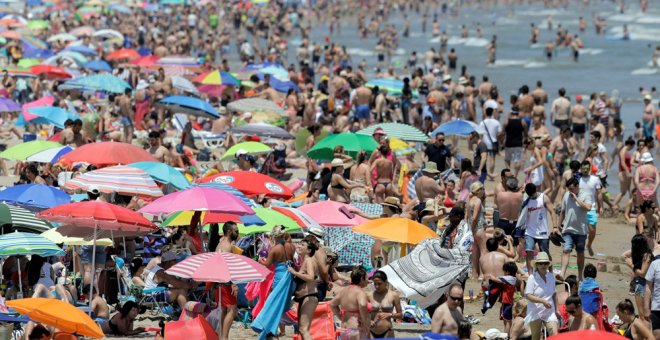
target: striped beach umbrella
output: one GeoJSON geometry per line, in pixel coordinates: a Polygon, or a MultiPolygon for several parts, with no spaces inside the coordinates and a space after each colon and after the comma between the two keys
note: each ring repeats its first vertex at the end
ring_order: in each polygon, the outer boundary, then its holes
{"type": "Polygon", "coordinates": [[[14,230],[36,233],[41,233],[52,228],[49,223],[39,219],[31,212],[26,209],[2,203],[0,203],[0,225],[11,225],[14,230]]]}
{"type": "Polygon", "coordinates": [[[357,132],[358,134],[369,135],[371,136],[376,129],[380,128],[384,130],[388,137],[394,137],[400,139],[404,141],[421,142],[426,142],[429,138],[422,132],[418,129],[410,125],[398,123],[380,123],[368,127],[357,132]]]}
{"type": "Polygon", "coordinates": [[[225,184],[217,182],[209,182],[207,183],[201,183],[196,186],[213,188],[225,191],[239,198],[250,207],[253,208],[257,207],[257,204],[252,200],[247,197],[247,196],[237,189],[225,184]]]}
{"type": "Polygon", "coordinates": [[[149,175],[144,170],[128,166],[113,166],[85,173],[67,182],[63,187],[74,190],[77,189],[90,190],[90,188],[97,188],[102,192],[110,193],[115,192],[124,195],[139,195],[155,197],[163,196],[163,192],[149,175]]]}
{"type": "Polygon", "coordinates": [[[190,256],[168,269],[166,273],[176,276],[197,281],[206,281],[224,283],[228,282],[237,283],[257,282],[263,281],[271,271],[257,262],[247,257],[226,252],[209,252],[190,256]]]}
{"type": "Polygon", "coordinates": [[[43,257],[54,256],[60,256],[66,253],[52,241],[38,234],[19,232],[13,232],[4,235],[0,235],[0,256],[23,255],[38,255],[43,257]]]}
{"type": "Polygon", "coordinates": [[[196,77],[193,81],[197,81],[202,84],[211,85],[239,85],[240,81],[234,76],[227,72],[223,71],[218,71],[216,70],[196,77]]]}

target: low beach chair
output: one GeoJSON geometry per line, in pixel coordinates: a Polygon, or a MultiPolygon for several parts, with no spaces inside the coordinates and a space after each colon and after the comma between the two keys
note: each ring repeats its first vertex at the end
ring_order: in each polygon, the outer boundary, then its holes
{"type": "MultiPolygon", "coordinates": [[[[192,133],[194,141],[202,141],[203,146],[209,149],[215,149],[223,147],[225,142],[225,135],[223,134],[218,135],[214,134],[209,131],[203,131],[192,129],[192,133]]],[[[173,125],[176,129],[179,134],[183,133],[185,127],[188,122],[188,118],[185,114],[177,113],[173,115],[172,122],[173,125]]]]}

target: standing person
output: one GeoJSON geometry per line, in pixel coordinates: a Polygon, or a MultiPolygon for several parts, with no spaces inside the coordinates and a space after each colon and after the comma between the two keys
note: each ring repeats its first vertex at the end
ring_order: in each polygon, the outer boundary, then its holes
{"type": "Polygon", "coordinates": [[[368,296],[364,289],[368,284],[366,268],[359,266],[350,273],[351,284],[339,292],[335,297],[330,304],[335,320],[338,321],[343,329],[340,330],[342,339],[364,339],[369,337],[370,320],[368,306],[368,296]]]}
{"type": "Polygon", "coordinates": [[[464,253],[468,253],[474,243],[473,235],[467,222],[464,220],[465,216],[465,211],[459,207],[455,207],[449,212],[448,216],[450,224],[445,228],[440,237],[441,243],[441,247],[447,249],[457,249],[464,253]]]}
{"type": "Polygon", "coordinates": [[[566,278],[566,270],[568,266],[569,258],[571,251],[575,248],[577,255],[578,277],[581,282],[585,258],[584,253],[588,230],[588,222],[587,213],[592,210],[593,203],[589,194],[585,191],[580,189],[578,180],[574,178],[570,178],[566,183],[567,192],[564,195],[561,205],[562,209],[558,221],[560,224],[555,227],[562,235],[564,240],[564,244],[561,261],[561,276],[566,278]]]}
{"type": "Polygon", "coordinates": [[[571,106],[570,102],[565,96],[566,92],[563,87],[558,90],[559,97],[553,101],[550,113],[551,123],[556,127],[558,131],[564,127],[571,127],[570,116],[569,114],[571,106]]]}
{"type": "Polygon", "coordinates": [[[439,172],[444,172],[447,167],[450,163],[452,158],[451,150],[449,148],[445,143],[445,134],[441,132],[435,136],[435,142],[427,144],[424,154],[427,160],[433,162],[437,165],[439,172]]]}
{"type": "Polygon", "coordinates": [[[497,106],[493,107],[493,106],[486,105],[485,112],[485,119],[481,122],[481,126],[484,130],[485,137],[483,140],[487,147],[489,165],[488,166],[488,178],[492,180],[494,177],[494,172],[496,157],[499,152],[499,144],[498,139],[502,132],[500,122],[493,118],[493,114],[497,106]]]}
{"type": "Polygon", "coordinates": [[[476,144],[476,148],[474,152],[474,161],[473,163],[474,169],[478,176],[480,182],[484,183],[487,177],[488,173],[486,167],[487,160],[488,148],[487,144],[483,141],[483,137],[477,132],[472,132],[470,136],[470,141],[472,144],[476,144]]]}
{"type": "Polygon", "coordinates": [[[519,107],[515,106],[511,108],[511,112],[501,125],[505,136],[504,148],[505,152],[504,161],[506,168],[512,168],[514,171],[514,176],[517,176],[521,169],[522,165],[521,161],[523,148],[523,143],[527,136],[528,127],[526,122],[520,118],[518,108],[519,107]]]}
{"type": "Polygon", "coordinates": [[[302,264],[299,270],[289,267],[288,271],[293,275],[293,279],[297,286],[294,295],[294,301],[298,303],[298,328],[302,339],[307,340],[313,339],[309,332],[314,312],[319,301],[318,296],[316,279],[319,273],[319,269],[314,256],[319,247],[316,238],[308,235],[301,241],[297,250],[302,259],[302,264]]]}
{"type": "Polygon", "coordinates": [[[634,176],[634,185],[637,189],[637,195],[642,201],[649,200],[653,200],[657,204],[657,188],[660,181],[660,175],[656,167],[655,167],[653,158],[650,152],[643,152],[640,158],[640,165],[636,168],[634,176]]]}
{"type": "MultiPolygon", "coordinates": [[[[637,234],[632,237],[631,242],[631,248],[622,255],[626,264],[633,271],[632,288],[638,310],[644,311],[644,302],[646,285],[646,281],[645,277],[652,262],[654,257],[652,246],[656,244],[653,240],[641,234],[637,234]]],[[[644,322],[648,322],[651,320],[646,319],[646,316],[643,312],[640,316],[644,322]]]]}
{"type": "MultiPolygon", "coordinates": [[[[223,318],[222,323],[222,340],[229,339],[229,333],[234,319],[238,312],[237,303],[238,285],[230,283],[221,284],[220,288],[221,292],[220,295],[221,299],[220,304],[222,311],[223,318]]],[[[215,250],[217,252],[234,253],[234,243],[239,239],[238,225],[234,222],[226,222],[222,228],[223,235],[220,239],[220,241],[215,250]]]]}
{"type": "Polygon", "coordinates": [[[566,305],[566,312],[571,315],[570,321],[568,325],[568,331],[589,330],[594,330],[599,328],[598,324],[594,316],[590,314],[583,311],[581,298],[577,295],[570,295],[566,300],[565,307],[566,305]]]}
{"type": "Polygon", "coordinates": [[[523,196],[519,189],[517,178],[512,176],[506,178],[505,186],[505,190],[496,194],[496,207],[499,213],[499,219],[497,225],[497,227],[502,229],[506,235],[512,235],[517,223],[517,220],[523,200],[523,196]]]}
{"type": "Polygon", "coordinates": [[[360,85],[355,91],[355,97],[354,101],[355,109],[354,114],[355,120],[359,122],[361,129],[367,126],[370,120],[371,109],[370,102],[371,104],[372,91],[361,82],[360,81],[360,85]]]}
{"type": "Polygon", "coordinates": [[[625,299],[616,305],[616,312],[622,322],[622,326],[626,325],[626,328],[620,327],[619,329],[624,331],[622,336],[628,339],[645,340],[654,340],[655,338],[653,333],[643,319],[636,317],[635,310],[633,303],[629,299],[625,299]]]}
{"type": "Polygon", "coordinates": [[[660,338],[660,260],[654,260],[649,267],[645,276],[646,282],[646,289],[644,299],[644,313],[647,320],[650,320],[653,332],[653,336],[657,339],[660,338]]]}
{"type": "Polygon", "coordinates": [[[582,96],[578,95],[574,98],[576,99],[576,104],[571,108],[570,113],[570,119],[572,123],[572,131],[579,145],[580,150],[584,149],[585,143],[585,136],[587,124],[587,111],[582,102],[582,96]]]}
{"type": "Polygon", "coordinates": [[[464,319],[463,312],[460,306],[463,301],[464,294],[463,289],[460,283],[454,281],[448,288],[446,294],[446,301],[435,310],[432,317],[431,331],[435,333],[442,333],[456,336],[458,333],[458,326],[464,319]]]}
{"type": "Polygon", "coordinates": [[[630,193],[632,195],[631,191],[632,175],[631,171],[632,164],[631,160],[632,160],[631,152],[635,145],[634,139],[630,138],[625,141],[624,147],[620,150],[618,155],[619,163],[619,171],[618,176],[620,184],[620,192],[616,197],[613,204],[615,212],[619,213],[619,204],[625,195],[630,193]]]}
{"type": "Polygon", "coordinates": [[[374,291],[368,295],[372,304],[371,314],[371,323],[370,332],[373,338],[377,338],[394,337],[393,321],[402,317],[402,312],[401,301],[398,293],[390,288],[386,274],[381,271],[376,271],[372,277],[374,287],[374,291]]]}
{"type": "Polygon", "coordinates": [[[553,227],[556,225],[553,205],[542,192],[538,192],[535,184],[529,183],[525,187],[525,191],[529,198],[523,204],[522,211],[518,219],[516,228],[522,228],[526,231],[524,235],[526,256],[526,265],[529,273],[532,273],[532,259],[536,244],[538,244],[540,252],[549,253],[549,221],[553,227]]]}
{"type": "Polygon", "coordinates": [[[557,334],[558,328],[558,309],[555,286],[555,278],[550,266],[550,260],[547,253],[543,251],[537,254],[535,271],[529,276],[525,290],[525,296],[529,302],[525,323],[530,325],[532,336],[532,340],[540,340],[542,336],[542,326],[545,326],[548,336],[557,334]]]}
{"type": "Polygon", "coordinates": [[[482,278],[479,264],[481,254],[486,252],[486,244],[485,244],[487,237],[485,229],[486,229],[487,225],[485,217],[485,208],[483,203],[485,199],[485,190],[484,185],[480,182],[474,182],[470,187],[471,196],[467,204],[467,212],[466,219],[474,238],[475,242],[472,253],[473,257],[471,262],[478,265],[473,265],[473,276],[476,277],[482,278]]]}
{"type": "Polygon", "coordinates": [[[599,214],[602,214],[603,210],[602,204],[602,186],[600,178],[591,174],[592,172],[592,164],[587,160],[585,160],[581,163],[580,170],[581,175],[579,181],[579,188],[589,195],[592,203],[595,202],[592,206],[591,210],[587,213],[587,217],[589,225],[589,228],[587,242],[587,249],[592,257],[594,254],[592,245],[596,235],[596,228],[599,214]]]}
{"type": "Polygon", "coordinates": [[[652,101],[652,94],[646,94],[643,99],[644,107],[644,111],[642,117],[642,122],[643,134],[644,138],[654,138],[656,129],[655,130],[656,120],[656,108],[652,101]]]}

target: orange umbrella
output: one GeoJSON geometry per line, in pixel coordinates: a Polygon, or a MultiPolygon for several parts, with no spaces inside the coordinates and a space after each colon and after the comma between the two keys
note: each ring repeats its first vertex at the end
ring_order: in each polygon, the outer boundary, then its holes
{"type": "Polygon", "coordinates": [[[86,314],[81,310],[68,303],[57,299],[37,298],[20,299],[7,301],[7,306],[28,317],[32,320],[50,326],[52,326],[65,333],[73,333],[94,338],[103,338],[105,335],[96,323],[86,314]]]}
{"type": "Polygon", "coordinates": [[[109,54],[106,58],[106,60],[129,60],[136,59],[140,57],[139,53],[134,50],[130,49],[121,49],[116,51],[109,54]]]}
{"type": "Polygon", "coordinates": [[[423,240],[429,238],[439,238],[438,234],[428,227],[407,218],[381,218],[366,222],[352,228],[352,231],[372,236],[377,239],[409,244],[417,244],[423,240]]]}
{"type": "Polygon", "coordinates": [[[21,39],[21,35],[17,32],[15,31],[10,30],[6,31],[0,32],[0,37],[3,37],[9,39],[19,40],[21,39]]]}

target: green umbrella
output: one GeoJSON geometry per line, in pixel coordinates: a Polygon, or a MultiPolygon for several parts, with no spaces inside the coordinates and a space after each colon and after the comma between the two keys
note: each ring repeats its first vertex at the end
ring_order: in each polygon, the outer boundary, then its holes
{"type": "Polygon", "coordinates": [[[235,159],[236,153],[240,150],[245,151],[248,155],[252,155],[265,154],[273,151],[270,147],[262,143],[258,142],[244,142],[235,145],[228,149],[223,155],[220,160],[222,161],[226,161],[235,159]]]}
{"type": "Polygon", "coordinates": [[[241,236],[269,232],[277,225],[282,225],[287,233],[288,232],[296,231],[301,229],[300,225],[295,221],[289,217],[277,211],[267,208],[253,208],[256,213],[256,216],[263,220],[267,224],[259,226],[257,225],[249,226],[245,226],[242,224],[238,224],[239,233],[241,236]]]}
{"type": "Polygon", "coordinates": [[[44,20],[32,20],[28,22],[27,27],[27,28],[35,30],[40,29],[48,29],[49,27],[50,26],[48,21],[44,20]]]}
{"type": "Polygon", "coordinates": [[[18,230],[26,232],[41,233],[48,230],[52,227],[49,223],[39,219],[31,212],[26,209],[2,203],[0,203],[0,226],[11,225],[14,230],[18,230]]]}
{"type": "Polygon", "coordinates": [[[17,65],[20,67],[28,68],[32,66],[39,65],[41,64],[41,61],[37,59],[31,58],[22,58],[24,59],[20,59],[17,65]]]}
{"type": "Polygon", "coordinates": [[[42,141],[38,140],[36,141],[32,141],[15,145],[0,153],[0,158],[12,160],[19,160],[24,161],[29,157],[39,152],[53,148],[62,147],[62,145],[56,142],[48,141],[42,141]]]}
{"type": "Polygon", "coordinates": [[[313,146],[307,153],[308,156],[313,159],[326,160],[332,160],[334,157],[334,150],[336,146],[343,146],[345,153],[355,159],[359,151],[364,150],[370,155],[378,146],[378,143],[370,136],[351,133],[341,133],[330,135],[313,146]]]}

